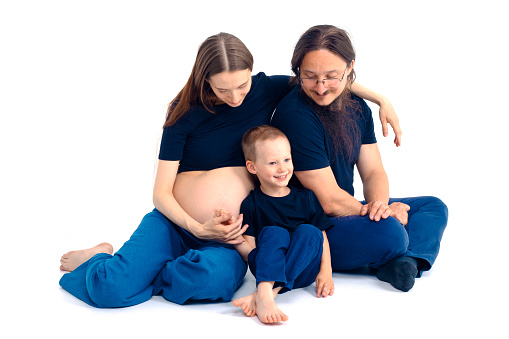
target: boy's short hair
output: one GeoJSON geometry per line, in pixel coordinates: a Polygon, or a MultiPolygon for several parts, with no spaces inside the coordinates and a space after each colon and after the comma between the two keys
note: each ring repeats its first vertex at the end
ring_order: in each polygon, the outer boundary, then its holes
{"type": "Polygon", "coordinates": [[[272,126],[268,125],[260,125],[262,126],[257,126],[250,129],[243,135],[242,142],[242,149],[244,153],[245,160],[255,161],[256,150],[255,147],[256,142],[260,142],[270,140],[274,140],[278,138],[284,138],[288,140],[285,134],[280,130],[272,126]]]}

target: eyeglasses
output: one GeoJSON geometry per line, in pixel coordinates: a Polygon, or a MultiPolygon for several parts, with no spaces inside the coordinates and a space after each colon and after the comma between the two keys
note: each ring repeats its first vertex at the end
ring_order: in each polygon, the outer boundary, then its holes
{"type": "Polygon", "coordinates": [[[299,78],[303,86],[308,87],[313,87],[317,86],[320,82],[322,83],[324,87],[328,88],[329,87],[335,86],[340,82],[342,81],[346,73],[347,67],[344,72],[342,77],[340,78],[335,77],[323,79],[324,80],[317,80],[319,79],[313,77],[307,78],[299,78]]]}

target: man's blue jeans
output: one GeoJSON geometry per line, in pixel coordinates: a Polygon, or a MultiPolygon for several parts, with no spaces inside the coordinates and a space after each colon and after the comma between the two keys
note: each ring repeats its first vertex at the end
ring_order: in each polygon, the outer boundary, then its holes
{"type": "Polygon", "coordinates": [[[377,222],[370,220],[368,216],[352,216],[331,218],[335,226],[331,227],[326,231],[330,246],[333,271],[349,270],[368,265],[376,269],[390,260],[404,255],[419,259],[422,264],[419,268],[420,272],[429,270],[434,263],[439,251],[440,243],[448,218],[448,208],[439,198],[425,196],[419,197],[396,199],[390,199],[389,204],[396,202],[401,202],[410,206],[408,213],[408,223],[404,227],[397,219],[390,217],[377,222]]]}
{"type": "Polygon", "coordinates": [[[304,224],[299,226],[292,235],[285,228],[274,226],[267,226],[262,229],[257,239],[257,246],[248,256],[249,267],[252,273],[256,278],[256,285],[262,281],[275,281],[274,287],[283,287],[279,293],[283,293],[292,289],[306,287],[314,282],[319,271],[323,248],[323,232],[313,225],[304,224]]]}
{"type": "Polygon", "coordinates": [[[69,292],[89,305],[102,308],[123,307],[138,304],[150,299],[152,295],[162,295],[165,299],[180,304],[193,300],[218,301],[229,301],[243,282],[247,266],[233,246],[199,240],[172,223],[158,211],[155,210],[145,216],[137,229],[126,243],[114,255],[104,254],[96,255],[72,272],[61,276],[60,285],[69,292]]]}

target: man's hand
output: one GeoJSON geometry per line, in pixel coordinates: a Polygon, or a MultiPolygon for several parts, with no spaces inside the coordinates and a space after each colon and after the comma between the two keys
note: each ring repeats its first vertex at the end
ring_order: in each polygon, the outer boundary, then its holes
{"type": "Polygon", "coordinates": [[[392,215],[393,213],[388,205],[380,201],[374,201],[369,203],[362,206],[360,212],[360,216],[364,216],[368,214],[370,219],[376,221],[380,221],[381,218],[385,219],[392,215]]]}
{"type": "Polygon", "coordinates": [[[394,202],[389,206],[392,212],[392,216],[399,220],[403,225],[407,225],[408,221],[408,211],[410,210],[410,206],[406,204],[398,202],[394,202]]]}

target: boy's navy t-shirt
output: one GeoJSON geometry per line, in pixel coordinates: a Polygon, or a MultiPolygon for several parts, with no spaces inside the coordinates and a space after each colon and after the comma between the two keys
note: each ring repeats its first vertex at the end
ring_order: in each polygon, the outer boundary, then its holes
{"type": "Polygon", "coordinates": [[[323,231],[334,225],[330,219],[326,216],[321,205],[316,196],[311,190],[298,188],[289,186],[292,190],[287,196],[281,197],[275,197],[269,196],[263,193],[258,185],[243,201],[240,208],[240,213],[243,214],[243,223],[250,225],[244,234],[257,237],[263,227],[268,226],[280,226],[292,233],[302,224],[311,224],[323,231]]]}
{"type": "MultiPolygon", "coordinates": [[[[301,85],[294,88],[278,105],[272,119],[271,124],[285,133],[290,141],[294,171],[304,171],[320,169],[330,166],[337,182],[338,186],[353,196],[354,192],[353,182],[354,178],[354,167],[358,159],[361,145],[377,143],[371,110],[364,100],[352,94],[352,98],[357,102],[359,109],[355,110],[352,109],[360,132],[360,140],[355,141],[354,150],[354,155],[352,159],[345,159],[342,154],[335,151],[323,124],[315,111],[306,100],[306,94],[301,91],[301,85]]],[[[302,186],[298,181],[292,181],[293,185],[302,186]]]]}
{"type": "Polygon", "coordinates": [[[250,128],[264,124],[268,124],[275,108],[280,101],[291,89],[288,76],[267,76],[262,72],[253,76],[250,90],[239,107],[231,107],[226,104],[214,106],[215,114],[208,111],[203,107],[193,107],[180,119],[173,125],[164,129],[160,147],[159,160],[180,161],[179,172],[192,171],[210,170],[222,167],[245,166],[245,161],[241,146],[241,140],[244,133],[250,128]]]}

